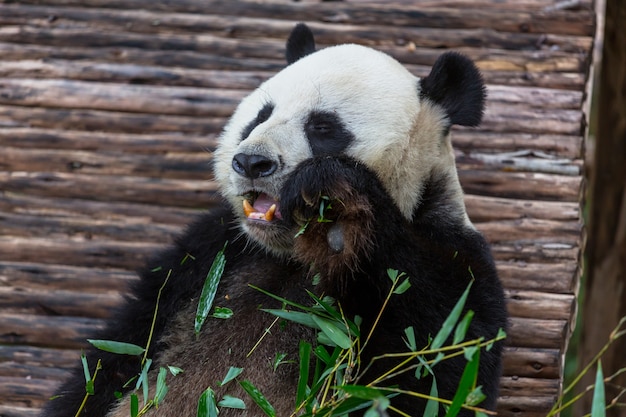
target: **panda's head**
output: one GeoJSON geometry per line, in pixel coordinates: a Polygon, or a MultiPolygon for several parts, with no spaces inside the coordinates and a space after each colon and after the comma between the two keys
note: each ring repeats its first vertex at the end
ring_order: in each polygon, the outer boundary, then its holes
{"type": "Polygon", "coordinates": [[[467,223],[449,137],[450,126],[455,125],[475,126],[480,123],[484,107],[485,91],[481,75],[470,60],[456,53],[445,53],[435,63],[429,76],[421,79],[414,76],[390,56],[367,47],[351,44],[335,46],[316,51],[312,33],[307,26],[300,24],[292,32],[287,43],[287,67],[265,82],[241,102],[225,128],[214,156],[215,175],[223,194],[230,202],[243,231],[248,237],[275,253],[287,253],[292,246],[295,232],[282,222],[278,197],[285,180],[302,161],[320,155],[347,155],[362,162],[376,173],[405,218],[411,222],[422,200],[426,183],[435,175],[446,180],[451,201],[458,202],[444,215],[457,217],[467,223]]]}

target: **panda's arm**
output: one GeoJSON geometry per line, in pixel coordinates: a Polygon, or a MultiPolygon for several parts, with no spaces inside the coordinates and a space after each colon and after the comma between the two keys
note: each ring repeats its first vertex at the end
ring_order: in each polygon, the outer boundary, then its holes
{"type": "MultiPolygon", "coordinates": [[[[163,346],[158,342],[168,321],[184,304],[199,294],[207,273],[216,254],[228,239],[227,226],[232,219],[227,211],[219,210],[201,218],[189,227],[176,244],[152,259],[140,274],[140,278],[132,284],[130,295],[108,321],[105,328],[93,335],[93,339],[99,339],[130,343],[144,347],[150,342],[147,358],[156,359],[163,346]],[[158,310],[153,330],[151,326],[157,304],[158,310]],[[159,290],[163,289],[159,299],[159,290]]],[[[94,381],[94,394],[88,397],[81,416],[104,417],[116,400],[115,393],[127,391],[135,386],[134,380],[127,388],[122,387],[141,372],[141,356],[114,354],[90,347],[85,353],[92,376],[95,372],[96,365],[100,360],[101,366],[94,381]]],[[[82,366],[78,363],[71,375],[58,391],[58,395],[45,405],[42,417],[75,416],[85,396],[85,379],[82,366]]]]}
{"type": "Polygon", "coordinates": [[[286,222],[299,225],[301,228],[295,240],[294,255],[306,264],[314,264],[317,271],[327,276],[336,276],[362,269],[363,264],[377,248],[407,232],[409,223],[403,216],[375,174],[361,163],[347,156],[323,156],[310,159],[300,164],[286,182],[281,194],[281,211],[286,222]]]}

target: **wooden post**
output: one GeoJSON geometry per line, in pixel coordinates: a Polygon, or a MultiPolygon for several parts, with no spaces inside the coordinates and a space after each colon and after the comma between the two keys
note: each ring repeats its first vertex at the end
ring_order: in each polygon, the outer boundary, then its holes
{"type": "MultiPolygon", "coordinates": [[[[626,30],[624,24],[626,20],[626,2],[622,0],[607,0],[602,63],[599,85],[599,102],[595,158],[591,178],[589,239],[587,245],[588,272],[583,313],[583,330],[580,357],[583,365],[593,358],[606,342],[611,331],[626,313],[626,30]]],[[[603,357],[602,366],[606,377],[626,366],[626,336],[617,342],[603,357]]],[[[591,395],[581,402],[575,415],[582,415],[590,411],[591,395]]],[[[607,416],[626,416],[626,407],[612,409],[607,416]]],[[[612,385],[607,385],[607,403],[619,392],[612,385]]],[[[593,371],[582,382],[581,387],[592,385],[594,378],[593,371]]],[[[626,373],[613,381],[626,387],[626,373]]],[[[621,404],[626,401],[622,395],[621,404]]]]}

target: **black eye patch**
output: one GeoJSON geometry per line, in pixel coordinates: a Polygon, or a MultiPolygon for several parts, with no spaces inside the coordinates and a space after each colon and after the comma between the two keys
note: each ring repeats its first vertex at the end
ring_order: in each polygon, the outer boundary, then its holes
{"type": "Polygon", "coordinates": [[[334,112],[316,111],[310,114],[304,126],[304,130],[312,150],[314,156],[339,154],[344,151],[353,139],[353,135],[334,112]]]}
{"type": "Polygon", "coordinates": [[[256,127],[269,119],[274,109],[274,105],[270,103],[266,103],[259,111],[256,117],[246,125],[241,134],[241,140],[245,140],[256,127]]]}

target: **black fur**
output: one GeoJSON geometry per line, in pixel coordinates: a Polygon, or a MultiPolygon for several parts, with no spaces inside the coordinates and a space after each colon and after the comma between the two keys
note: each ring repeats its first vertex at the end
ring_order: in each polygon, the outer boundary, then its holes
{"type": "Polygon", "coordinates": [[[314,52],[316,48],[313,34],[307,25],[300,23],[295,26],[288,38],[286,45],[286,59],[288,64],[292,64],[301,58],[314,52]]]}
{"type": "Polygon", "coordinates": [[[354,138],[352,134],[335,113],[316,111],[311,114],[305,124],[304,129],[311,147],[313,155],[317,156],[337,154],[345,150],[354,138]]]}
{"type": "Polygon", "coordinates": [[[274,109],[274,105],[271,103],[266,103],[259,111],[256,117],[248,123],[241,133],[241,139],[243,140],[247,139],[251,132],[258,126],[269,119],[274,109]]]}
{"type": "Polygon", "coordinates": [[[421,80],[421,88],[420,92],[422,99],[428,99],[443,107],[449,118],[451,125],[476,126],[481,123],[485,105],[486,93],[482,76],[472,61],[463,55],[455,52],[446,52],[439,57],[433,66],[429,75],[421,80]]]}

